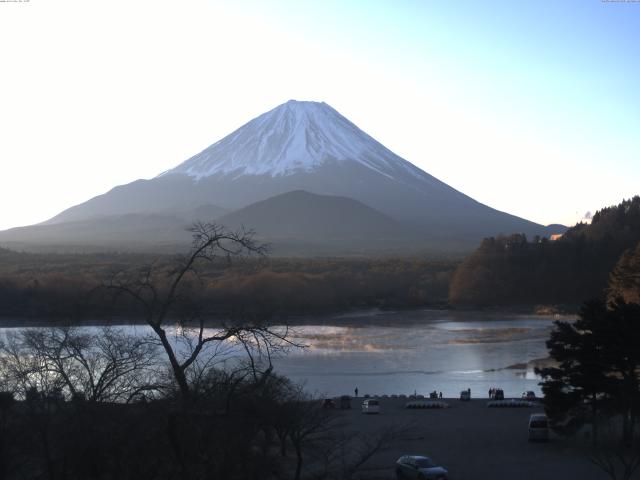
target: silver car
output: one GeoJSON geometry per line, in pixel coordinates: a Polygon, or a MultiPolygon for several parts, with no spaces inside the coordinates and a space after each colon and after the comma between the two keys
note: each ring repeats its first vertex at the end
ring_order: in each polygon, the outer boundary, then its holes
{"type": "Polygon", "coordinates": [[[429,457],[417,455],[406,455],[399,458],[396,463],[396,478],[399,480],[410,479],[433,480],[443,480],[447,479],[448,471],[442,467],[435,464],[429,457]]]}
{"type": "Polygon", "coordinates": [[[528,436],[529,441],[549,441],[549,432],[548,419],[545,414],[537,413],[539,414],[532,414],[529,421],[528,436]]]}

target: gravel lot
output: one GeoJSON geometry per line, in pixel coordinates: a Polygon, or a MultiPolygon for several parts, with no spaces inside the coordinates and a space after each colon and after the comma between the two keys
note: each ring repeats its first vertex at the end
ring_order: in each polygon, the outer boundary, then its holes
{"type": "Polygon", "coordinates": [[[551,435],[550,441],[545,443],[530,443],[527,438],[528,419],[532,413],[543,412],[542,407],[518,408],[487,408],[488,399],[473,399],[469,402],[461,402],[456,399],[444,399],[451,408],[416,410],[404,409],[407,399],[380,398],[382,412],[378,415],[363,415],[360,410],[361,397],[352,401],[353,410],[342,411],[346,428],[361,432],[370,433],[393,426],[406,426],[410,428],[408,436],[394,442],[393,448],[377,454],[368,466],[384,468],[380,476],[376,473],[375,478],[395,478],[393,466],[397,458],[403,454],[422,454],[430,456],[437,462],[449,470],[450,478],[456,480],[479,479],[503,480],[576,479],[586,480],[607,478],[600,470],[589,462],[586,454],[568,440],[551,435]]]}

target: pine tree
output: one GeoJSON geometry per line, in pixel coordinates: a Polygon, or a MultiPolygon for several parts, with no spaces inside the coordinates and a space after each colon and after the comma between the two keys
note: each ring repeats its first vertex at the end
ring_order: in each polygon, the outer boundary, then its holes
{"type": "Polygon", "coordinates": [[[552,422],[562,431],[569,433],[588,423],[592,424],[593,439],[596,443],[598,420],[606,416],[621,416],[623,423],[623,440],[628,446],[632,442],[640,408],[640,305],[618,299],[608,305],[600,301],[585,302],[575,323],[557,321],[547,344],[551,357],[558,362],[558,366],[537,370],[544,380],[541,384],[545,397],[545,407],[552,422]]]}

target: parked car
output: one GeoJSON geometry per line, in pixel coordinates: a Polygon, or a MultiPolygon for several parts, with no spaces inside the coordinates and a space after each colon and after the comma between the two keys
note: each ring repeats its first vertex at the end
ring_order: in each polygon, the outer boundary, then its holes
{"type": "Polygon", "coordinates": [[[443,480],[447,479],[448,471],[441,466],[439,466],[429,457],[418,455],[406,455],[399,458],[396,462],[396,478],[399,480],[418,479],[429,480],[443,480]]]}
{"type": "Polygon", "coordinates": [[[361,410],[363,414],[376,414],[380,413],[380,404],[378,400],[376,399],[367,399],[362,402],[362,410],[361,410]]]}
{"type": "Polygon", "coordinates": [[[534,401],[537,399],[534,391],[527,391],[522,393],[522,399],[529,401],[534,401]]]}
{"type": "Polygon", "coordinates": [[[548,419],[546,415],[538,413],[539,414],[533,414],[530,416],[528,428],[528,441],[548,441],[549,437],[548,419]]]}
{"type": "Polygon", "coordinates": [[[460,392],[460,395],[459,400],[462,401],[470,401],[471,397],[470,392],[469,390],[464,390],[460,392]]]}
{"type": "Polygon", "coordinates": [[[325,399],[324,399],[322,404],[323,408],[327,408],[332,409],[336,407],[335,402],[333,399],[327,398],[325,399]]]}
{"type": "Polygon", "coordinates": [[[347,395],[344,395],[340,397],[340,408],[343,409],[351,409],[351,397],[347,395]]]}

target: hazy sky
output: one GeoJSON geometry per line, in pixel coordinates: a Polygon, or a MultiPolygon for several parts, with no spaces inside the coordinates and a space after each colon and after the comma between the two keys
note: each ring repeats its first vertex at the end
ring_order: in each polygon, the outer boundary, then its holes
{"type": "Polygon", "coordinates": [[[325,101],[390,149],[450,185],[488,205],[542,223],[574,223],[586,213],[640,193],[640,3],[593,0],[445,1],[334,1],[78,0],[35,0],[16,2],[0,2],[0,200],[3,204],[0,228],[36,223],[115,186],[141,178],[151,178],[185,160],[254,117],[292,98],[325,101]]]}

